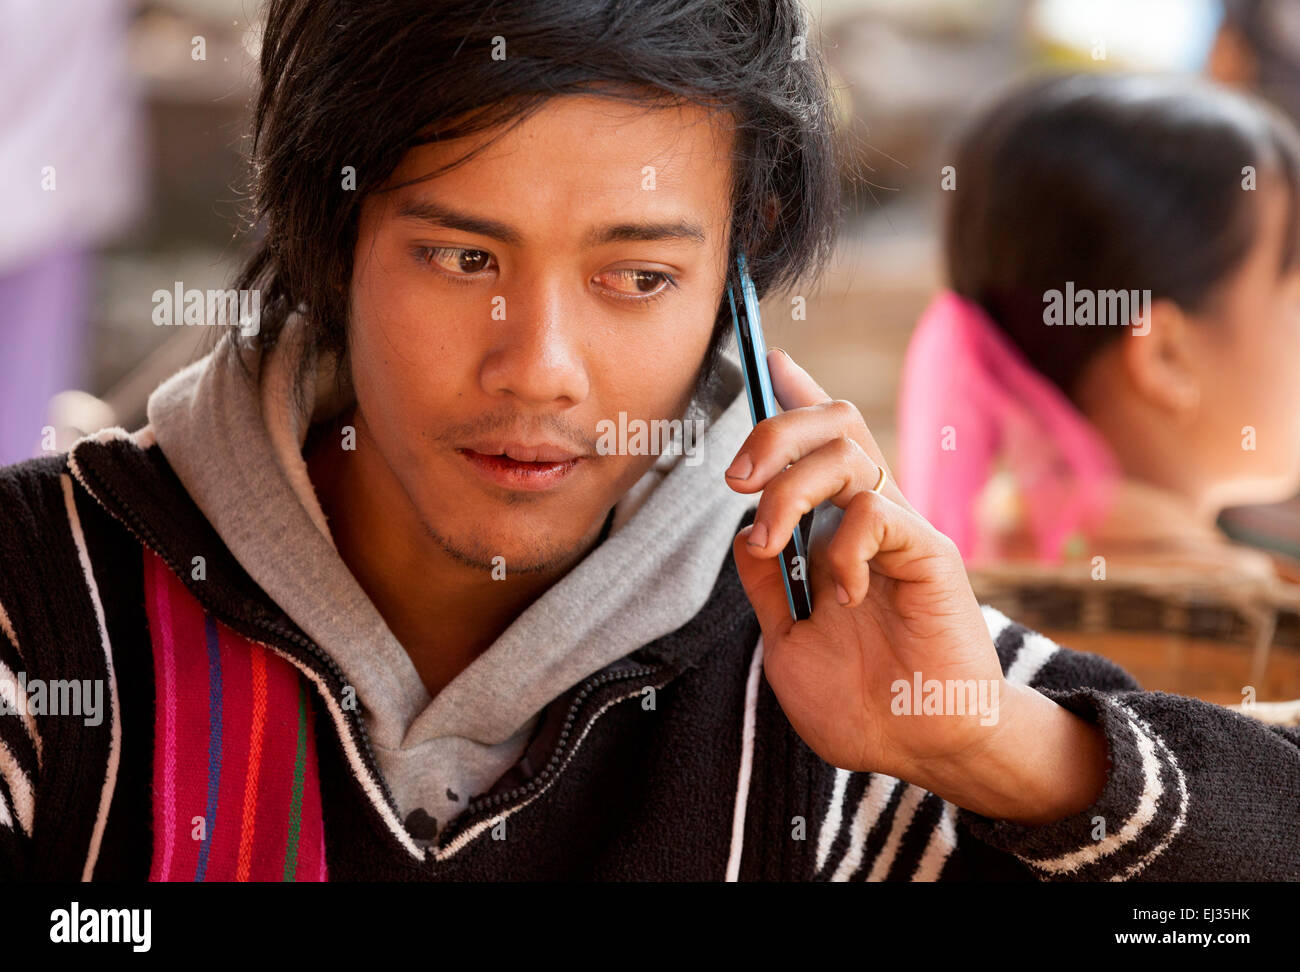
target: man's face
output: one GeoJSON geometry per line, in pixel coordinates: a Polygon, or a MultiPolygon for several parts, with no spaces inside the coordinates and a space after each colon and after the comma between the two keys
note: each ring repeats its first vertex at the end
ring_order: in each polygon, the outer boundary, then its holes
{"type": "MultiPolygon", "coordinates": [[[[357,402],[357,456],[369,473],[395,479],[425,531],[455,559],[488,568],[502,556],[508,571],[543,570],[566,563],[599,530],[605,513],[654,461],[654,455],[599,455],[600,421],[671,420],[683,416],[708,345],[724,284],[730,210],[732,135],[721,122],[698,107],[655,110],[593,95],[553,97],[537,113],[466,163],[438,177],[365,199],[361,209],[350,296],[349,355],[357,402]]],[[[488,137],[419,147],[404,157],[388,185],[415,180],[488,137]]]]}

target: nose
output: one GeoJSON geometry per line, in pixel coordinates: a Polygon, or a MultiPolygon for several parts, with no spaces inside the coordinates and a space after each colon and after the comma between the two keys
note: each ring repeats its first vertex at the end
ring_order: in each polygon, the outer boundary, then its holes
{"type": "Polygon", "coordinates": [[[487,325],[492,335],[480,369],[480,382],[484,391],[492,396],[508,395],[530,405],[572,405],[584,400],[588,393],[588,376],[583,354],[582,325],[577,295],[566,294],[564,283],[560,280],[538,276],[503,294],[494,317],[487,325]]]}

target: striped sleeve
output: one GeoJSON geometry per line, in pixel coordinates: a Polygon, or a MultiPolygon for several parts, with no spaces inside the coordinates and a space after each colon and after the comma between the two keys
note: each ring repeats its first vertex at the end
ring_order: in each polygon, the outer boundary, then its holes
{"type": "Polygon", "coordinates": [[[1028,826],[987,818],[963,809],[956,811],[957,839],[975,841],[1018,860],[1042,880],[1122,881],[1127,880],[1300,880],[1300,818],[1295,795],[1300,792],[1300,729],[1269,726],[1240,713],[1198,699],[1142,690],[1129,674],[1102,656],[1068,650],[986,606],[984,610],[1007,680],[1026,684],[1103,729],[1109,749],[1109,774],[1101,795],[1092,807],[1050,825],[1028,826]]]}
{"type": "Polygon", "coordinates": [[[41,759],[41,740],[35,717],[26,709],[25,666],[20,655],[17,637],[4,606],[0,603],[0,880],[17,880],[27,875],[35,810],[36,789],[41,759]]]}

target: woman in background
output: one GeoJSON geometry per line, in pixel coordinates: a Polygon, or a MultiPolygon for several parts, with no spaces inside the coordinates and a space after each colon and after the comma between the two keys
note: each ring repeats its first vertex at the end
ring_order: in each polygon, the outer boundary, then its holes
{"type": "Polygon", "coordinates": [[[920,321],[909,349],[900,404],[901,477],[918,510],[956,541],[970,561],[1024,556],[1049,561],[1103,555],[1165,559],[1265,574],[1275,569],[1265,555],[1231,544],[1214,522],[1226,506],[1281,500],[1300,490],[1300,137],[1283,115],[1245,96],[1186,79],[1080,75],[1037,80],[1014,91],[973,120],[959,141],[944,243],[951,290],[938,295],[920,321]]]}

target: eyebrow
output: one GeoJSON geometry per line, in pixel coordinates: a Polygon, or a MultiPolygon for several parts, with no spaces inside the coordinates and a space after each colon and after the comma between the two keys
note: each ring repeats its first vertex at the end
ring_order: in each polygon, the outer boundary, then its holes
{"type": "MultiPolygon", "coordinates": [[[[504,222],[456,210],[429,200],[407,200],[398,207],[398,218],[414,220],[488,237],[513,245],[521,245],[524,236],[515,228],[504,222]]],[[[676,221],[609,224],[593,229],[582,242],[587,248],[609,243],[635,241],[648,242],[665,241],[681,241],[702,245],[706,238],[702,227],[696,223],[685,219],[676,221]]]]}

